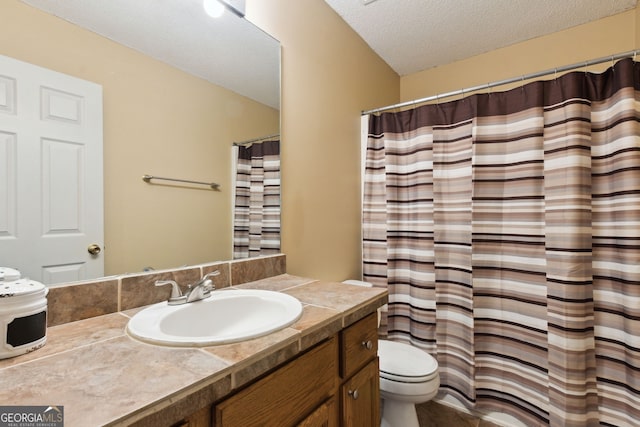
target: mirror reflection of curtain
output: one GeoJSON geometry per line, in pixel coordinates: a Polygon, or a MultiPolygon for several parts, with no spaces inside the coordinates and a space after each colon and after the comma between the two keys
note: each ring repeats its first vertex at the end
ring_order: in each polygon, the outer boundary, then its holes
{"type": "Polygon", "coordinates": [[[234,242],[233,255],[234,259],[246,258],[279,253],[280,249],[280,218],[281,214],[280,197],[281,180],[280,175],[280,140],[271,140],[238,146],[234,215],[234,242]]]}
{"type": "Polygon", "coordinates": [[[363,279],[390,290],[386,333],[390,339],[408,342],[438,357],[442,393],[452,396],[471,409],[512,415],[528,426],[574,427],[639,425],[640,406],[640,66],[627,58],[601,74],[574,72],[545,82],[539,81],[504,92],[474,95],[455,101],[370,117],[365,179],[363,279]]]}

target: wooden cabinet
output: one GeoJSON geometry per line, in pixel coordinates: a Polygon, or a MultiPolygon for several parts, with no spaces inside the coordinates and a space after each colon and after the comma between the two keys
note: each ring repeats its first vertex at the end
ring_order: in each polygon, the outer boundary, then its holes
{"type": "Polygon", "coordinates": [[[340,333],[341,343],[341,363],[340,368],[342,383],[340,392],[341,398],[341,426],[348,427],[368,427],[380,425],[379,414],[379,368],[377,354],[378,343],[377,338],[377,314],[374,313],[345,329],[340,333]]]}
{"type": "Polygon", "coordinates": [[[310,350],[301,356],[214,407],[214,427],[248,427],[253,426],[276,427],[293,426],[297,425],[336,393],[338,366],[338,339],[334,337],[310,350]]]}
{"type": "Polygon", "coordinates": [[[325,402],[301,422],[296,425],[296,427],[339,427],[338,416],[338,404],[334,395],[325,402]]]}
{"type": "Polygon", "coordinates": [[[376,358],[370,362],[342,385],[341,389],[342,403],[342,426],[347,427],[367,427],[380,425],[379,416],[379,397],[378,362],[376,358]]]}
{"type": "Polygon", "coordinates": [[[300,356],[230,397],[214,405],[209,417],[205,419],[200,412],[185,420],[185,426],[206,427],[249,427],[253,426],[276,427],[370,427],[379,426],[379,377],[377,351],[377,318],[375,313],[346,328],[330,339],[319,344],[300,356]]]}

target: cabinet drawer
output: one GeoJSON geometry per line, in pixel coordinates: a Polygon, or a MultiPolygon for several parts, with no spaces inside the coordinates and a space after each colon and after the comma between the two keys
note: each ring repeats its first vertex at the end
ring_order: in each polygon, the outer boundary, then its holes
{"type": "Polygon", "coordinates": [[[377,337],[377,313],[373,313],[345,329],[341,333],[340,375],[344,379],[349,377],[377,355],[378,344],[377,337]]]}
{"type": "Polygon", "coordinates": [[[215,427],[232,427],[267,426],[280,427],[292,426],[301,421],[317,407],[335,393],[338,386],[336,379],[338,370],[337,363],[338,345],[336,337],[318,346],[235,395],[216,405],[214,409],[215,427]]]}

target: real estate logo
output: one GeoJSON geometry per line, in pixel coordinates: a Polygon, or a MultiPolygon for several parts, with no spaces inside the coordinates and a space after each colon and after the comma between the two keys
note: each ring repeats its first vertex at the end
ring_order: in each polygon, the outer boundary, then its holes
{"type": "Polygon", "coordinates": [[[0,427],[64,427],[64,410],[63,406],[0,406],[0,427]]]}

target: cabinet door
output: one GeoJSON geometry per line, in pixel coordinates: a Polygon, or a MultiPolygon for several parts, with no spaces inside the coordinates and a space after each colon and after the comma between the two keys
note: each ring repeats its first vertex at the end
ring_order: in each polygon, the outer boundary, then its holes
{"type": "Polygon", "coordinates": [[[341,391],[342,403],[342,416],[343,426],[348,427],[371,427],[380,425],[379,414],[379,392],[378,359],[376,358],[343,384],[341,391]]]}
{"type": "Polygon", "coordinates": [[[338,427],[338,407],[335,396],[333,396],[295,427],[338,427]]]}
{"type": "Polygon", "coordinates": [[[219,427],[281,427],[294,426],[324,402],[337,392],[338,364],[338,341],[336,336],[315,347],[303,355],[268,375],[235,395],[216,405],[214,409],[214,426],[219,427]]]}

